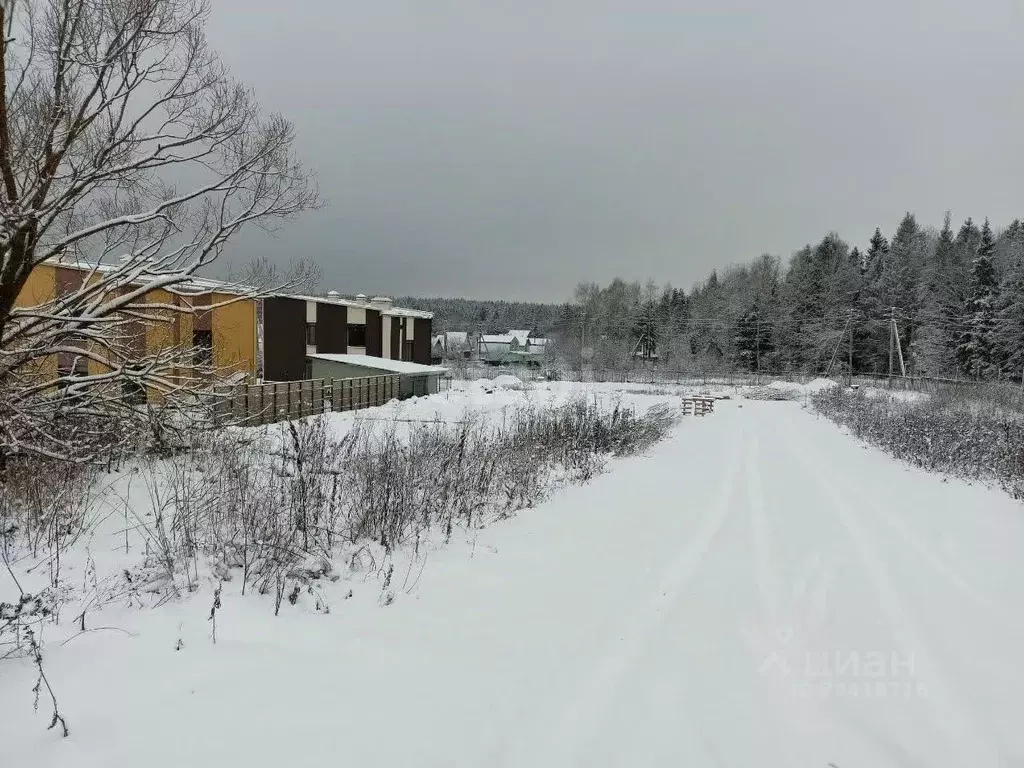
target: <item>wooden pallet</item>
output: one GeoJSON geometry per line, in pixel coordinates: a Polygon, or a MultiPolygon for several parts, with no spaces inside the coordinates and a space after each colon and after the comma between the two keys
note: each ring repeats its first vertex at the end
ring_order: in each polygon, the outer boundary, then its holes
{"type": "Polygon", "coordinates": [[[683,414],[701,416],[714,412],[714,399],[709,397],[683,397],[682,402],[683,414]]]}

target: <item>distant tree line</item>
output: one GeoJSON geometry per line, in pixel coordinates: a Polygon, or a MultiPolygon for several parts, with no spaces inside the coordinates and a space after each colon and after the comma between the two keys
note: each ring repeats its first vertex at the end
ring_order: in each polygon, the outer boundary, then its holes
{"type": "Polygon", "coordinates": [[[615,280],[604,289],[590,282],[578,285],[573,303],[562,309],[558,332],[564,354],[611,367],[643,360],[681,369],[824,372],[846,370],[852,361],[853,371],[882,373],[906,371],[913,374],[988,379],[1009,376],[1020,378],[1024,369],[1024,226],[1018,219],[997,233],[986,219],[981,226],[969,218],[955,231],[948,213],[939,232],[921,227],[912,213],[906,213],[890,240],[877,228],[863,252],[832,232],[798,250],[787,264],[767,253],[751,263],[713,272],[688,293],[675,288],[615,280]]]}
{"type": "Polygon", "coordinates": [[[688,292],[672,286],[614,280],[605,287],[590,282],[578,285],[571,301],[562,305],[461,299],[399,299],[402,304],[434,311],[436,329],[499,332],[520,327],[555,337],[557,354],[567,363],[613,368],[641,364],[661,365],[679,370],[753,371],[822,373],[827,369],[871,373],[899,372],[905,368],[908,374],[985,379],[1024,375],[1024,226],[1019,219],[997,232],[987,219],[980,225],[969,217],[956,230],[948,213],[940,230],[921,227],[913,213],[906,213],[890,238],[877,228],[862,251],[833,232],[795,252],[787,263],[768,253],[746,264],[715,271],[688,292]]]}
{"type": "Polygon", "coordinates": [[[433,312],[435,316],[434,325],[435,332],[450,331],[467,331],[481,333],[504,333],[511,329],[526,329],[544,337],[555,331],[562,309],[561,305],[532,302],[522,302],[478,300],[462,298],[429,298],[403,297],[395,300],[397,305],[433,312]]]}

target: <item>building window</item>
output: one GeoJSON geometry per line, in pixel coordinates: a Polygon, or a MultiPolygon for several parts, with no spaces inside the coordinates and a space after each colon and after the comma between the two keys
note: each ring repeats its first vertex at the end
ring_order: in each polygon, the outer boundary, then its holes
{"type": "Polygon", "coordinates": [[[365,324],[348,324],[348,346],[353,347],[366,347],[366,342],[367,336],[365,324]]]}
{"type": "Polygon", "coordinates": [[[306,323],[306,346],[316,346],[316,323],[306,323]]]}
{"type": "Polygon", "coordinates": [[[413,361],[413,341],[408,340],[405,341],[401,359],[405,361],[413,361]]]}
{"type": "Polygon", "coordinates": [[[213,341],[212,330],[193,330],[193,342],[194,358],[195,364],[206,366],[212,365],[213,359],[213,341]]]}

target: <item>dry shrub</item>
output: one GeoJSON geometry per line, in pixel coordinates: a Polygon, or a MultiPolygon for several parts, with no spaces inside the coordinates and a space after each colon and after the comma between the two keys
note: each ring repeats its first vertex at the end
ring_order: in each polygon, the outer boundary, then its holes
{"type": "Polygon", "coordinates": [[[1024,422],[1018,414],[1006,412],[998,401],[967,397],[963,395],[936,397],[925,401],[909,402],[892,398],[868,397],[861,393],[836,388],[818,393],[810,400],[821,414],[850,429],[856,436],[880,447],[897,458],[928,470],[942,472],[968,479],[995,482],[1017,498],[1024,496],[1024,422]]]}
{"type": "Polygon", "coordinates": [[[338,543],[371,540],[389,549],[435,529],[450,535],[456,526],[471,527],[540,502],[558,481],[585,482],[601,470],[608,457],[639,452],[664,436],[676,419],[669,407],[655,407],[642,414],[620,406],[604,407],[581,398],[559,407],[522,406],[508,410],[497,424],[470,413],[460,423],[380,424],[375,429],[359,422],[341,438],[332,434],[326,417],[299,420],[267,432],[235,429],[216,439],[200,441],[191,452],[161,460],[145,475],[154,512],[147,529],[158,566],[176,588],[190,587],[198,576],[199,555],[210,557],[219,576],[228,580],[239,570],[243,586],[283,594],[289,580],[305,580],[311,572],[323,574],[338,543]]]}

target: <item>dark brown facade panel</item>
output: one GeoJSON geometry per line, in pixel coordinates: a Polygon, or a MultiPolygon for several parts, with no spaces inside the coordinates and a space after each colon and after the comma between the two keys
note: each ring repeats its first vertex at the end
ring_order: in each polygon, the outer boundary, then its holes
{"type": "Polygon", "coordinates": [[[76,269],[57,266],[54,271],[55,273],[55,289],[58,297],[67,295],[78,290],[82,287],[89,272],[88,270],[76,269]]]}
{"type": "Polygon", "coordinates": [[[432,323],[431,319],[421,318],[417,318],[411,321],[414,322],[413,362],[428,365],[431,363],[431,345],[432,323]]]}
{"type": "Polygon", "coordinates": [[[389,342],[390,356],[393,359],[400,359],[401,341],[401,335],[400,318],[396,317],[391,317],[390,336],[389,342]]]}
{"type": "Polygon", "coordinates": [[[324,303],[317,303],[316,328],[316,337],[317,351],[321,353],[338,354],[347,354],[347,308],[343,305],[324,303]]]}
{"type": "Polygon", "coordinates": [[[366,309],[366,328],[367,332],[366,347],[366,353],[368,356],[383,357],[382,320],[382,316],[379,310],[369,309],[366,309]]]}
{"type": "Polygon", "coordinates": [[[271,297],[264,300],[263,334],[264,342],[264,378],[268,381],[294,381],[304,379],[306,370],[306,301],[281,297],[271,297]]]}

